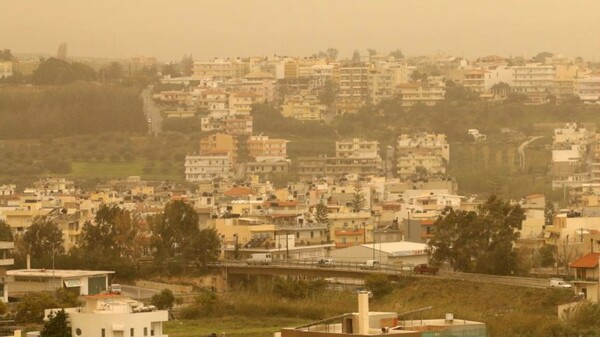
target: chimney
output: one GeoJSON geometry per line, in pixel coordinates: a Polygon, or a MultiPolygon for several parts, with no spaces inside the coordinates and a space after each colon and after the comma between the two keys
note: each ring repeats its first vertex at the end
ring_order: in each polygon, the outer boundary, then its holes
{"type": "Polygon", "coordinates": [[[369,291],[359,291],[358,294],[358,334],[363,335],[368,335],[370,327],[369,326],[369,291]]]}
{"type": "Polygon", "coordinates": [[[28,270],[31,269],[31,259],[30,254],[27,254],[26,261],[26,265],[28,270]]]}

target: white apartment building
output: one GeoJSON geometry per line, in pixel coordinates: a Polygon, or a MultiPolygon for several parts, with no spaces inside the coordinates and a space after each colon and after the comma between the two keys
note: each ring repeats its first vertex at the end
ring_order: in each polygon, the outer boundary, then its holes
{"type": "Polygon", "coordinates": [[[524,66],[516,66],[512,67],[513,71],[513,91],[527,95],[531,103],[544,103],[547,99],[548,95],[552,93],[555,85],[554,81],[556,72],[554,66],[550,65],[532,64],[528,64],[524,66]]]}
{"type": "MultiPolygon", "coordinates": [[[[150,336],[157,337],[168,337],[163,331],[163,322],[168,321],[168,311],[164,310],[158,310],[152,306],[144,306],[143,303],[113,294],[101,294],[85,297],[85,305],[79,308],[69,308],[65,310],[69,318],[72,336],[77,337],[88,336],[111,337],[146,337],[150,336]]],[[[45,313],[46,320],[50,313],[59,311],[61,309],[47,309],[45,313]]]]}
{"type": "Polygon", "coordinates": [[[598,73],[596,76],[591,76],[575,80],[575,93],[583,102],[587,102],[594,103],[600,101],[600,77],[598,73]]]}
{"type": "Polygon", "coordinates": [[[193,182],[211,180],[218,177],[225,178],[229,178],[231,175],[232,162],[231,157],[226,153],[221,154],[203,155],[192,154],[194,155],[187,155],[185,159],[185,171],[186,181],[193,182]]]}
{"type": "Polygon", "coordinates": [[[487,69],[485,75],[484,79],[485,91],[490,92],[492,87],[497,84],[502,83],[507,83],[512,89],[513,83],[513,71],[511,67],[505,66],[495,66],[497,67],[487,69]]]}
{"type": "Polygon", "coordinates": [[[336,141],[336,157],[353,158],[372,158],[379,157],[379,141],[371,141],[363,139],[357,138],[352,138],[339,141],[336,141]]]}

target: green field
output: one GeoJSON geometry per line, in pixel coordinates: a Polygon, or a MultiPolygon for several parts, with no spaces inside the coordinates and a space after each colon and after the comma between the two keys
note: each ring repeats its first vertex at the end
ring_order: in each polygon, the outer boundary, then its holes
{"type": "MultiPolygon", "coordinates": [[[[429,310],[406,316],[407,319],[416,319],[443,318],[446,313],[453,313],[455,318],[485,322],[490,336],[547,336],[562,328],[557,316],[557,305],[570,302],[574,296],[571,290],[551,289],[538,289],[437,278],[421,278],[407,277],[397,281],[394,292],[382,298],[370,300],[370,311],[409,312],[420,308],[431,307],[429,310]]],[[[225,294],[219,293],[212,308],[206,308],[191,319],[182,319],[168,322],[163,331],[173,337],[188,337],[207,336],[214,332],[219,336],[223,332],[238,337],[271,337],[272,333],[284,327],[293,327],[345,313],[357,311],[357,298],[353,291],[324,290],[314,297],[290,299],[280,297],[270,292],[246,291],[225,294]]]]}
{"type": "Polygon", "coordinates": [[[294,318],[270,317],[264,317],[259,319],[231,316],[219,318],[207,318],[191,320],[174,320],[170,321],[164,325],[163,332],[171,337],[188,337],[207,336],[214,332],[220,337],[224,336],[235,337],[272,337],[273,333],[279,331],[283,327],[295,327],[309,322],[309,320],[294,318]]]}

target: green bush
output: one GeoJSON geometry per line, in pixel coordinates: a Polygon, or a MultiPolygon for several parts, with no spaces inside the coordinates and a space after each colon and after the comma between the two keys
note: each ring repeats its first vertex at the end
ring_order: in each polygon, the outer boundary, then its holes
{"type": "Polygon", "coordinates": [[[387,274],[382,274],[376,273],[378,274],[372,274],[368,275],[365,279],[365,287],[370,290],[375,298],[380,298],[393,292],[394,287],[389,278],[387,274]]]}

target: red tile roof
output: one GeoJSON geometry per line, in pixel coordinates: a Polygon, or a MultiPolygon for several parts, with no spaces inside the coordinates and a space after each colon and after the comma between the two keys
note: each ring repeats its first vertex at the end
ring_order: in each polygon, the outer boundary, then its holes
{"type": "Polygon", "coordinates": [[[590,252],[577,260],[571,263],[570,266],[572,268],[594,268],[598,266],[600,257],[600,252],[590,252]]]}
{"type": "Polygon", "coordinates": [[[224,195],[233,197],[238,196],[246,196],[252,194],[252,190],[247,188],[237,187],[235,187],[223,192],[224,195]]]}

